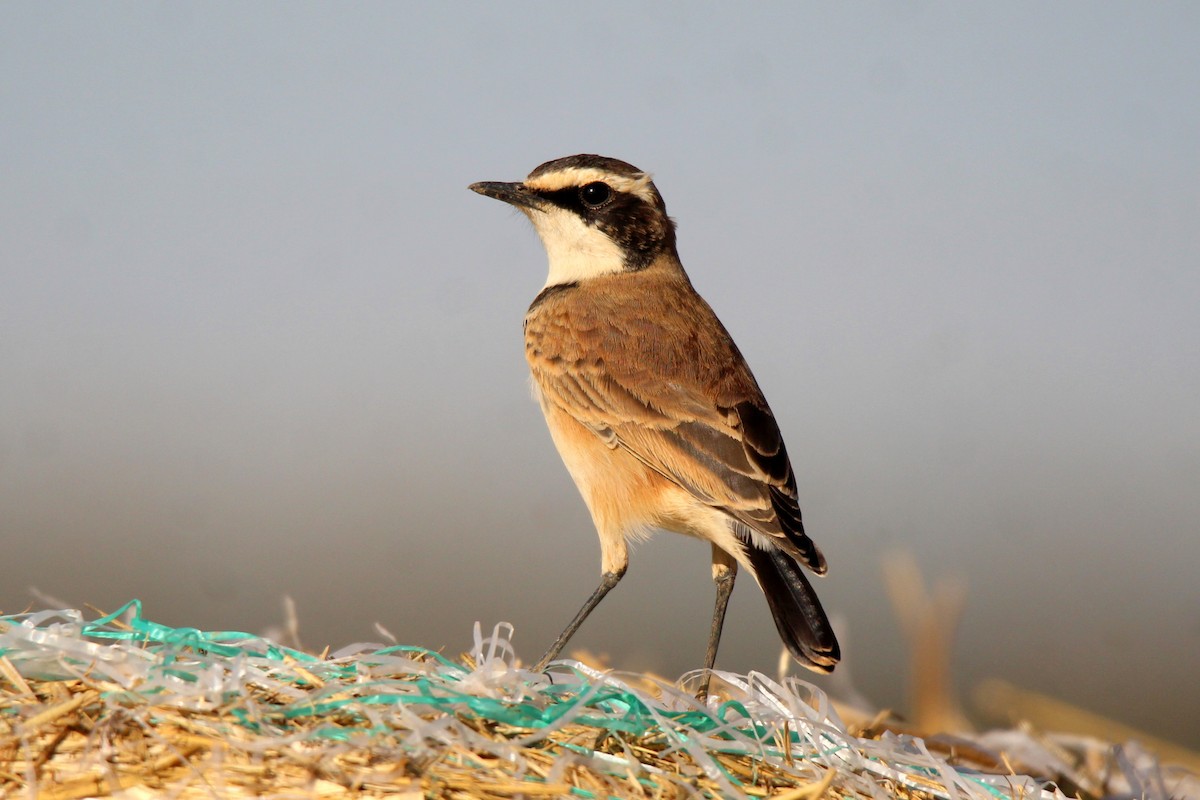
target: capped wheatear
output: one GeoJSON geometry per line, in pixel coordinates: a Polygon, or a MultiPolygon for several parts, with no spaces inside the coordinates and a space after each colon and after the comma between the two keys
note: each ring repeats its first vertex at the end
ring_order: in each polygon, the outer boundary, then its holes
{"type": "Polygon", "coordinates": [[[595,155],[577,155],[542,163],[522,182],[479,182],[470,189],[514,206],[530,219],[549,256],[548,281],[529,307],[524,323],[526,355],[550,433],[593,518],[602,546],[602,581],[537,665],[539,670],[556,657],[587,616],[624,575],[628,564],[627,542],[660,527],[709,541],[717,596],[708,643],[701,693],[705,695],[738,565],[748,569],[763,590],[784,644],[799,663],[818,672],[830,672],[841,657],[838,642],[801,565],[823,575],[826,561],[803,529],[794,476],[775,418],[742,355],[708,304],[695,291],[677,255],[674,224],[650,175],[623,161],[595,155]]]}

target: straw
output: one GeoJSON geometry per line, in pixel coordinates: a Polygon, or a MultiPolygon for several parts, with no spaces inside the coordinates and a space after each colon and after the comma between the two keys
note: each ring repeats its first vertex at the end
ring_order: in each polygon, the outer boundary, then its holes
{"type": "MultiPolygon", "coordinates": [[[[1061,797],[1046,775],[1014,774],[998,755],[973,762],[937,751],[919,737],[885,732],[874,738],[852,733],[822,691],[796,678],[779,683],[761,674],[713,673],[724,697],[701,703],[691,691],[701,675],[692,672],[679,683],[600,670],[571,659],[554,662],[544,674],[522,668],[512,644],[512,626],[499,623],[486,637],[476,623],[471,650],[454,660],[418,646],[355,644],[321,658],[247,633],[174,628],[150,621],[136,600],[89,622],[78,610],[39,611],[0,618],[0,796],[61,799],[88,797],[531,797],[625,798],[638,797],[902,797],[977,800],[1061,797]]],[[[1124,758],[1128,785],[1167,787],[1160,774],[1124,758]]]]}

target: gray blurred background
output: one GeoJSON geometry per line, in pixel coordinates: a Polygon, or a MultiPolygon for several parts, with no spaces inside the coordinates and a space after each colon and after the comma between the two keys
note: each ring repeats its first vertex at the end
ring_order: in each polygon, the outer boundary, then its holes
{"type": "MultiPolygon", "coordinates": [[[[150,618],[172,625],[261,631],[282,621],[281,597],[294,597],[306,646],[377,640],[376,620],[406,643],[461,652],[475,622],[513,621],[519,653],[533,661],[593,588],[600,570],[593,528],[530,399],[520,331],[524,310],[546,277],[542,248],[522,217],[465,189],[472,180],[518,179],[544,160],[582,151],[613,155],[651,171],[677,221],[683,263],[745,352],[778,415],[796,465],[806,520],[832,566],[817,588],[844,633],[848,672],[874,702],[901,706],[905,650],[879,574],[886,552],[909,551],[929,578],[965,577],[969,597],[954,661],[961,690],[995,675],[1186,743],[1200,744],[1200,416],[1200,6],[1193,4],[865,4],[654,7],[612,2],[569,11],[560,4],[4,4],[0,20],[0,609],[145,601],[150,618]]],[[[620,667],[676,675],[700,663],[713,599],[706,546],[665,534],[636,549],[629,575],[574,640],[620,667]]],[[[774,672],[780,646],[762,596],[744,579],[734,599],[719,667],[774,672]]]]}

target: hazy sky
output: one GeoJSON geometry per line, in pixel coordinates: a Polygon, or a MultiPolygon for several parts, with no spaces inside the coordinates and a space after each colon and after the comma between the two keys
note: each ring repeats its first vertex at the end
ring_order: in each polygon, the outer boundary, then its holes
{"type": "MultiPolygon", "coordinates": [[[[817,588],[844,633],[847,672],[880,705],[900,705],[904,652],[879,574],[887,552],[910,551],[930,579],[964,576],[970,589],[955,665],[964,692],[985,676],[1000,676],[1194,745],[1200,743],[1200,403],[1200,6],[1191,3],[656,5],[611,2],[569,11],[561,4],[4,4],[0,18],[0,609],[13,613],[33,601],[31,587],[76,606],[144,599],[150,616],[168,624],[257,631],[280,622],[282,595],[294,596],[308,646],[374,639],[377,620],[406,642],[457,652],[469,646],[472,622],[513,621],[521,654],[535,660],[599,579],[598,543],[530,396],[519,325],[545,275],[544,252],[522,217],[465,189],[472,180],[516,180],[547,159],[585,151],[620,157],[652,172],[676,220],[684,265],[745,352],[781,423],[797,472],[805,517],[831,568],[817,588]]],[[[629,574],[574,640],[625,668],[678,674],[701,663],[712,600],[707,547],[665,534],[636,550],[629,574]]],[[[733,602],[719,667],[774,671],[780,643],[753,581],[743,580],[733,602]]]]}

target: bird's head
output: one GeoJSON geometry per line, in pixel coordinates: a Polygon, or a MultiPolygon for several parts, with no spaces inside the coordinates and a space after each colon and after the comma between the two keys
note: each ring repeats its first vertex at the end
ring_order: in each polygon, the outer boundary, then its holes
{"type": "Polygon", "coordinates": [[[601,156],[582,154],[549,161],[535,168],[523,182],[479,182],[468,187],[474,191],[510,204],[529,217],[545,246],[549,261],[548,286],[581,281],[611,273],[644,269],[664,255],[676,260],[674,223],[667,215],[663,199],[648,174],[621,160],[601,156]]]}

